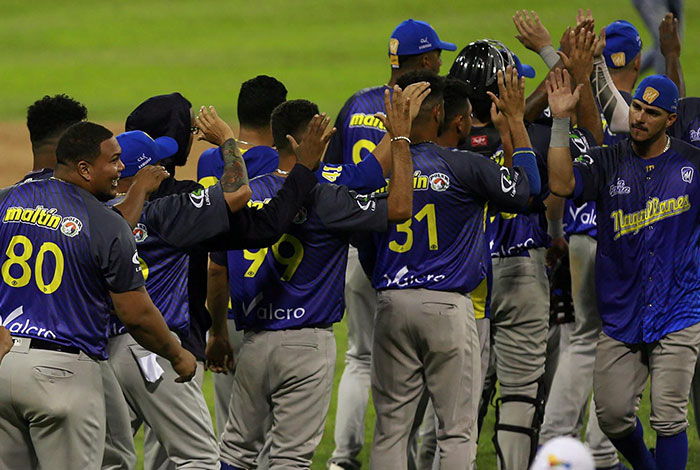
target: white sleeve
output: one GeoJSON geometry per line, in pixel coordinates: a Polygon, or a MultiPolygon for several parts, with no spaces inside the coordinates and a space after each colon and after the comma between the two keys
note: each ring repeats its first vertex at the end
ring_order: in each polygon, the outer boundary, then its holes
{"type": "Polygon", "coordinates": [[[628,119],[629,107],[621,94],[614,84],[605,63],[604,59],[601,57],[594,61],[594,69],[591,81],[595,97],[608,123],[608,126],[611,132],[616,133],[622,132],[629,133],[629,123],[628,119]]]}

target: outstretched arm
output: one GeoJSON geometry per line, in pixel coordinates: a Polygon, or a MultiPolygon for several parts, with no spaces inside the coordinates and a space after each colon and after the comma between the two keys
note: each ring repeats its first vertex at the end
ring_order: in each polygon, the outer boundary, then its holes
{"type": "Polygon", "coordinates": [[[685,87],[683,74],[680,60],[681,48],[678,19],[673,16],[673,13],[667,13],[659,26],[659,42],[660,50],[665,59],[666,75],[678,86],[680,97],[685,97],[685,87]]]}
{"type": "Polygon", "coordinates": [[[582,85],[580,83],[572,93],[570,76],[566,70],[554,69],[547,80],[549,103],[553,118],[552,132],[547,162],[549,178],[549,186],[553,194],[563,197],[568,197],[573,194],[575,187],[575,180],[573,172],[573,165],[569,145],[569,129],[571,117],[574,113],[582,85]]]}

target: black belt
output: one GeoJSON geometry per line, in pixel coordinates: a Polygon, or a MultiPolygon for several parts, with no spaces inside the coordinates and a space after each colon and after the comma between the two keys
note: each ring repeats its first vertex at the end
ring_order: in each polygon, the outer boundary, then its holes
{"type": "Polygon", "coordinates": [[[76,354],[80,354],[81,350],[78,348],[64,345],[40,339],[35,338],[31,338],[29,349],[37,349],[76,354]]]}

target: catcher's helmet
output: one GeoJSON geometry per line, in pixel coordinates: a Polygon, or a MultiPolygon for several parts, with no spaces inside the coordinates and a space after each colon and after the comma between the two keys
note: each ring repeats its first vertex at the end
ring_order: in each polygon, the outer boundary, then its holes
{"type": "Polygon", "coordinates": [[[504,44],[495,40],[485,39],[470,43],[462,49],[456,58],[447,76],[464,81],[470,87],[470,97],[475,98],[486,98],[486,92],[490,91],[498,96],[497,70],[504,70],[508,65],[516,66],[514,55],[504,44]]]}

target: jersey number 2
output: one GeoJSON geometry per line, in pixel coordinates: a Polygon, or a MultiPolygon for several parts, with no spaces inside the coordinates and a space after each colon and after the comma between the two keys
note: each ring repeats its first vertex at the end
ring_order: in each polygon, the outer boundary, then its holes
{"type": "MultiPolygon", "coordinates": [[[[5,252],[7,258],[3,263],[1,269],[3,281],[11,287],[19,288],[28,285],[32,276],[32,269],[28,262],[32,255],[34,248],[32,242],[26,237],[22,235],[14,235],[11,240],[5,252]],[[19,266],[20,277],[14,277],[11,272],[12,266],[19,266]],[[17,246],[21,249],[17,254],[17,246]]],[[[44,242],[40,247],[34,261],[34,279],[39,290],[45,294],[52,294],[61,286],[64,270],[64,256],[61,249],[53,242],[44,242]],[[43,265],[48,252],[54,257],[55,265],[51,281],[47,283],[43,274],[43,265]]]]}

